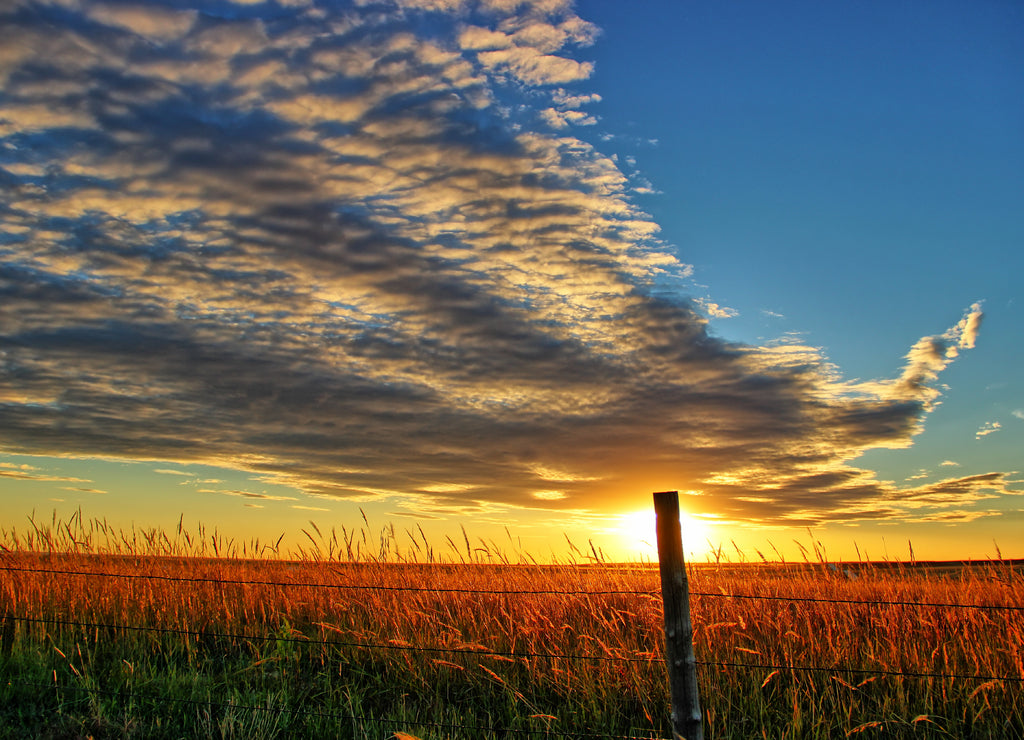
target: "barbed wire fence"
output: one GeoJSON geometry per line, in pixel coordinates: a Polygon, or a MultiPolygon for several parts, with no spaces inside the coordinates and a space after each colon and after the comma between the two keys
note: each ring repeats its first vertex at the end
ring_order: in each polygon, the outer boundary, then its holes
{"type": "MultiPolygon", "coordinates": [[[[508,660],[555,660],[629,663],[660,667],[665,660],[665,644],[652,645],[644,654],[624,655],[527,650],[496,650],[478,645],[466,647],[399,644],[393,642],[290,636],[253,632],[138,625],[67,618],[20,615],[8,609],[0,614],[0,649],[9,654],[16,624],[118,633],[158,634],[236,642],[289,644],[299,648],[340,648],[438,655],[488,656],[508,660]]],[[[642,735],[618,735],[580,731],[512,728],[477,724],[442,723],[415,719],[395,719],[274,704],[252,704],[179,698],[132,690],[113,690],[94,685],[61,682],[54,671],[52,682],[33,681],[24,676],[9,675],[2,678],[7,686],[94,697],[99,696],[136,704],[160,704],[183,705],[210,710],[241,711],[322,718],[393,728],[478,735],[603,737],[612,740],[648,740],[658,736],[653,729],[642,735]]],[[[523,597],[546,596],[586,599],[601,596],[654,598],[663,594],[663,589],[470,588],[362,583],[340,583],[263,579],[242,579],[1,564],[0,571],[46,576],[160,581],[177,586],[195,585],[321,589],[450,595],[523,597]]],[[[694,660],[705,672],[726,669],[828,674],[834,676],[880,676],[947,681],[1003,682],[1014,685],[1024,685],[1024,675],[892,670],[880,667],[798,665],[769,661],[713,661],[694,660]]],[[[702,591],[688,592],[688,598],[835,605],[868,609],[902,608],[1024,613],[1024,606],[940,601],[874,600],[702,591]]]]}
{"type": "MultiPolygon", "coordinates": [[[[265,634],[129,625],[114,623],[20,616],[4,614],[4,630],[9,622],[116,631],[177,635],[252,642],[269,641],[306,646],[320,646],[422,653],[480,655],[507,658],[584,660],[652,664],[652,658],[551,652],[486,650],[469,648],[413,646],[374,642],[286,637],[265,634]]],[[[410,724],[435,729],[534,735],[547,735],[551,732],[467,725],[442,725],[438,723],[380,719],[329,712],[317,712],[289,707],[254,705],[250,706],[209,701],[201,702],[64,684],[60,685],[25,682],[9,676],[6,682],[34,688],[89,693],[127,700],[159,701],[266,712],[280,712],[391,725],[410,724]]],[[[1024,683],[1022,676],[903,671],[869,668],[781,664],[768,662],[722,661],[696,660],[697,665],[707,668],[730,668],[854,675],[877,675],[945,680],[951,679],[1024,683]]],[[[884,608],[892,606],[1015,612],[1024,611],[1024,607],[1010,605],[962,604],[946,602],[880,601],[704,592],[692,592],[691,597],[850,605],[871,608],[884,608]]],[[[198,580],[215,585],[267,585],[355,590],[372,590],[375,586],[293,582],[277,582],[159,576],[153,575],[24,568],[0,566],[0,570],[36,573],[130,579],[154,579],[188,584],[198,580]]],[[[451,593],[516,596],[547,595],[576,596],[649,594],[653,592],[621,590],[593,591],[575,591],[544,589],[436,589],[439,593],[451,593]]],[[[390,591],[431,592],[435,589],[410,586],[381,586],[390,591]]],[[[577,737],[629,738],[634,736],[619,736],[573,733],[577,737]]]]}
{"type": "MultiPolygon", "coordinates": [[[[0,571],[55,575],[84,576],[106,578],[152,580],[186,584],[204,583],[213,585],[260,586],[324,589],[347,591],[384,591],[414,593],[516,596],[659,596],[661,589],[604,589],[596,590],[451,588],[447,587],[369,584],[335,583],[311,581],[291,581],[252,579],[236,579],[186,576],[170,576],[160,574],[113,572],[13,566],[0,564],[0,571]]],[[[811,603],[879,608],[896,606],[1005,612],[1024,612],[1024,606],[1005,604],[984,604],[932,601],[848,599],[828,597],[805,597],[785,595],[706,592],[690,590],[689,596],[727,599],[793,603],[811,603]]]]}

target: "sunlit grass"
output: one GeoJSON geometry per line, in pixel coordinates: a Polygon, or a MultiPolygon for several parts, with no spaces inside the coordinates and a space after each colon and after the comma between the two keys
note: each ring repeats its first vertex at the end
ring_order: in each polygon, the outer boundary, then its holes
{"type": "MultiPolygon", "coordinates": [[[[525,731],[557,737],[582,733],[669,737],[668,700],[662,653],[661,604],[655,568],[604,563],[584,544],[560,565],[538,565],[510,539],[504,546],[464,534],[434,546],[418,529],[370,531],[368,524],[328,531],[309,527],[299,559],[279,560],[276,543],[227,541],[213,530],[120,530],[77,516],[68,521],[33,522],[26,532],[0,532],[0,607],[5,618],[0,636],[0,737],[385,737],[398,730],[422,737],[522,737],[525,731]]],[[[959,737],[1000,738],[1024,735],[1022,682],[969,676],[1024,678],[1024,588],[1010,564],[996,562],[937,571],[903,564],[831,564],[811,541],[800,563],[735,564],[720,550],[718,566],[691,567],[690,584],[700,682],[709,738],[959,737]],[[946,603],[1015,606],[1019,609],[951,609],[946,603]]]]}

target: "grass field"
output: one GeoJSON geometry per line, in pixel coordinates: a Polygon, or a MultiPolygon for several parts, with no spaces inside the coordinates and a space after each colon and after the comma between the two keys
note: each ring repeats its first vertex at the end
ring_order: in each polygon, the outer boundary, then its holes
{"type": "MultiPolygon", "coordinates": [[[[538,565],[510,544],[504,553],[494,543],[446,542],[442,553],[411,531],[401,551],[393,529],[371,538],[366,531],[310,532],[300,560],[279,560],[268,545],[225,542],[206,532],[114,531],[103,523],[76,518],[1,534],[0,567],[0,738],[294,738],[387,738],[401,732],[419,737],[501,738],[602,736],[669,737],[668,700],[662,649],[661,603],[656,568],[599,563],[592,558],[552,565],[538,565]]],[[[930,568],[901,564],[832,566],[812,556],[806,563],[693,566],[689,580],[707,738],[1024,738],[1024,581],[1009,562],[930,568]],[[956,608],[946,604],[973,604],[999,608],[956,608]]]]}

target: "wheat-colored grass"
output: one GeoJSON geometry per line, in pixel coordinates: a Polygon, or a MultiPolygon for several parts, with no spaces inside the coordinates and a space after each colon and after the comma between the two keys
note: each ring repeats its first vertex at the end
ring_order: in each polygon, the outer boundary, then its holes
{"type": "MultiPolygon", "coordinates": [[[[0,533],[1,723],[0,737],[384,737],[399,731],[422,737],[525,737],[524,731],[555,737],[586,733],[604,736],[669,737],[668,701],[662,651],[661,606],[656,569],[599,562],[599,554],[553,565],[539,565],[509,542],[507,549],[465,535],[435,550],[420,531],[407,532],[405,548],[392,527],[372,536],[367,525],[326,532],[310,526],[299,558],[279,559],[278,543],[233,542],[203,529],[124,531],[79,516],[0,533]]],[[[690,583],[700,684],[708,738],[954,737],[1024,737],[1024,624],[1022,580],[1009,564],[994,562],[942,570],[907,564],[830,565],[820,554],[800,562],[691,567],[690,583]],[[951,608],[941,603],[1017,607],[993,609],[951,608]]]]}

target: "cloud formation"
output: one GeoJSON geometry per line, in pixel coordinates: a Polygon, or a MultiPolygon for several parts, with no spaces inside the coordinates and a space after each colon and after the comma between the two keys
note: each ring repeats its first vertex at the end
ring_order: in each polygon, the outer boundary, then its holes
{"type": "Polygon", "coordinates": [[[385,0],[372,6],[306,3],[93,3],[19,2],[0,14],[0,220],[0,449],[10,452],[196,462],[244,469],[313,494],[360,499],[390,496],[424,515],[514,507],[602,511],[620,508],[656,487],[693,491],[691,509],[734,520],[799,523],[867,519],[959,507],[1009,489],[1002,473],[901,490],[850,464],[865,449],[907,446],[938,397],[937,376],[976,339],[982,313],[977,303],[949,330],[916,342],[895,379],[844,383],[818,349],[797,344],[762,347],[733,344],[708,333],[707,316],[728,310],[683,297],[688,271],[657,239],[657,225],[633,203],[629,180],[613,160],[573,134],[573,126],[596,122],[582,107],[599,101],[582,87],[593,66],[581,57],[599,33],[561,0],[385,0]]]}

